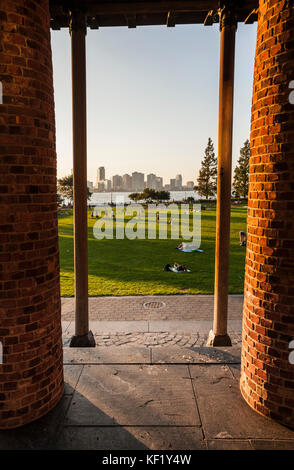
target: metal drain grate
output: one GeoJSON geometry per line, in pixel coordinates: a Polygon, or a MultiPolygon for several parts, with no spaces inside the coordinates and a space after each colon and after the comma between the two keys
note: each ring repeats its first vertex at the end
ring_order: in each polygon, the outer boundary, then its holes
{"type": "Polygon", "coordinates": [[[163,302],[159,301],[152,301],[148,302],[145,302],[143,305],[144,308],[149,309],[159,309],[164,307],[167,305],[163,302]]]}

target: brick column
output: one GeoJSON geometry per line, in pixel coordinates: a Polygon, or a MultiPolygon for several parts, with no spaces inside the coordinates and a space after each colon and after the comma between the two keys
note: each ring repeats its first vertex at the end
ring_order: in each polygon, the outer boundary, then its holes
{"type": "Polygon", "coordinates": [[[252,107],[251,148],[248,221],[248,237],[246,263],[241,380],[241,389],[243,396],[250,406],[258,412],[290,426],[294,426],[294,366],[289,363],[289,342],[294,339],[294,105],[289,102],[289,84],[294,78],[294,7],[292,1],[260,0],[252,107]]]}
{"type": "Polygon", "coordinates": [[[41,417],[55,406],[63,394],[63,381],[58,248],[57,225],[55,125],[48,0],[2,0],[0,8],[1,27],[0,78],[3,85],[3,102],[0,106],[0,155],[0,340],[3,345],[3,362],[0,366],[0,429],[17,427],[41,417]]]}

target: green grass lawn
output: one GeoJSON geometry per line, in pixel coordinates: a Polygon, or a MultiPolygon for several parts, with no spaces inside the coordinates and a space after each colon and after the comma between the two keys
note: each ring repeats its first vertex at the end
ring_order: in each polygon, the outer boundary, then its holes
{"type": "MultiPolygon", "coordinates": [[[[109,239],[97,240],[93,235],[93,226],[97,219],[91,219],[91,213],[88,214],[89,278],[89,296],[116,295],[179,294],[213,294],[214,278],[215,231],[215,208],[212,210],[202,212],[201,248],[205,251],[201,253],[183,253],[175,249],[181,240],[147,240],[109,239]],[[175,273],[162,271],[167,263],[171,264],[175,262],[186,265],[193,271],[189,273],[175,273]]],[[[240,207],[232,207],[231,214],[231,239],[229,293],[243,293],[245,253],[245,248],[239,246],[239,230],[246,230],[246,208],[240,207]]],[[[67,210],[65,214],[59,211],[59,234],[61,281],[61,296],[74,296],[73,234],[73,223],[72,210],[67,210]]]]}

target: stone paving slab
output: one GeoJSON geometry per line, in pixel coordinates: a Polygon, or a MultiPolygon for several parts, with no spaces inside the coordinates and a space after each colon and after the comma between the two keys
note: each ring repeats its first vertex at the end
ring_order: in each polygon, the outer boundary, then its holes
{"type": "MultiPolygon", "coordinates": [[[[159,332],[166,331],[167,325],[168,323],[168,331],[172,332],[181,333],[189,333],[193,334],[198,333],[206,334],[212,329],[213,325],[213,320],[200,320],[202,321],[189,320],[177,321],[173,320],[163,321],[165,320],[158,321],[151,320],[149,323],[149,332],[159,332]]],[[[237,320],[231,320],[228,326],[230,331],[242,330],[242,319],[237,320]]]]}
{"type": "MultiPolygon", "coordinates": [[[[173,295],[163,296],[133,296],[89,297],[89,313],[91,322],[100,320],[107,321],[122,321],[126,320],[130,321],[147,320],[207,320],[212,321],[213,317],[213,295],[173,295]],[[163,308],[145,308],[143,305],[149,302],[155,302],[164,304],[163,308]]],[[[230,295],[228,302],[228,316],[229,320],[238,319],[242,318],[243,295],[230,295]]],[[[61,302],[62,304],[62,320],[74,320],[74,298],[67,298],[63,297],[61,302]]]]}
{"type": "Polygon", "coordinates": [[[163,332],[167,331],[167,324],[168,326],[168,331],[176,333],[187,333],[194,334],[199,333],[208,334],[208,333],[212,327],[212,321],[202,320],[203,321],[189,320],[185,320],[181,321],[177,320],[162,320],[158,321],[152,320],[148,322],[149,328],[148,332],[163,332]]]}
{"type": "Polygon", "coordinates": [[[66,419],[66,425],[84,425],[107,426],[111,425],[134,426],[180,426],[191,426],[200,425],[200,421],[196,406],[191,380],[187,366],[172,366],[142,365],[138,366],[132,365],[99,366],[85,365],[76,388],[66,419]]]}
{"type": "MultiPolygon", "coordinates": [[[[238,374],[241,352],[240,346],[236,345],[229,348],[188,347],[174,346],[167,346],[163,348],[155,348],[132,346],[126,345],[118,348],[114,347],[78,348],[64,348],[64,356],[65,372],[69,373],[71,364],[128,364],[187,364],[233,364],[238,374]]],[[[235,369],[231,369],[233,374],[235,369]]]]}
{"type": "Polygon", "coordinates": [[[256,450],[294,450],[294,437],[293,440],[266,440],[262,439],[258,440],[252,440],[250,441],[253,449],[256,450]]]}
{"type": "Polygon", "coordinates": [[[72,395],[74,392],[83,369],[83,365],[68,365],[64,364],[64,381],[65,395],[72,395]]]}
{"type": "Polygon", "coordinates": [[[207,442],[207,446],[208,450],[253,450],[253,448],[249,440],[243,440],[223,439],[219,439],[215,440],[208,440],[207,442]]]}
{"type": "Polygon", "coordinates": [[[227,348],[193,347],[182,348],[184,347],[172,346],[174,347],[156,348],[152,349],[152,364],[161,363],[177,364],[188,363],[192,364],[211,363],[231,363],[236,364],[240,363],[240,359],[241,351],[239,346],[227,348]]]}
{"type": "MultiPolygon", "coordinates": [[[[65,383],[65,394],[57,407],[41,419],[24,427],[9,431],[0,431],[0,450],[33,449],[92,449],[123,450],[148,449],[163,450],[184,449],[247,450],[251,449],[270,450],[294,450],[294,431],[259,415],[249,408],[241,396],[239,388],[239,363],[209,363],[212,354],[222,354],[226,361],[230,359],[224,355],[237,355],[239,344],[229,348],[206,348],[210,351],[202,351],[208,361],[197,365],[189,363],[169,365],[162,363],[148,365],[147,352],[150,358],[155,352],[168,352],[168,348],[139,348],[129,345],[117,347],[101,347],[85,349],[73,349],[65,348],[65,365],[64,369],[65,383]],[[144,357],[147,362],[135,365],[130,363],[103,365],[100,360],[109,360],[112,355],[125,361],[144,357]]],[[[168,362],[174,360],[175,352],[171,351],[164,359],[168,362]]]]}
{"type": "Polygon", "coordinates": [[[151,352],[149,348],[136,346],[128,347],[124,347],[122,346],[118,348],[116,347],[76,348],[64,348],[63,351],[64,363],[67,364],[151,364],[151,352]]]}
{"type": "Polygon", "coordinates": [[[239,388],[239,381],[234,377],[237,375],[236,370],[233,376],[231,368],[227,365],[217,366],[189,365],[190,369],[196,398],[205,436],[208,440],[221,439],[287,439],[293,439],[294,444],[294,432],[283,426],[258,414],[249,407],[241,396],[239,388]]]}
{"type": "Polygon", "coordinates": [[[202,434],[201,429],[197,427],[146,427],[105,427],[101,428],[91,427],[77,427],[65,426],[53,446],[53,449],[82,450],[103,450],[107,449],[114,450],[179,450],[183,449],[188,450],[204,450],[206,447],[202,434]]]}
{"type": "Polygon", "coordinates": [[[24,450],[49,449],[54,441],[59,429],[63,422],[70,403],[70,396],[63,396],[61,400],[53,410],[43,417],[38,420],[19,428],[10,430],[0,431],[0,450],[24,450]]]}

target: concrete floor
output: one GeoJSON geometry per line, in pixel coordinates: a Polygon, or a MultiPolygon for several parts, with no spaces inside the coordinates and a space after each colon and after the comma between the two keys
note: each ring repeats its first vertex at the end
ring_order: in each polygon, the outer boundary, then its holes
{"type": "MultiPolygon", "coordinates": [[[[165,314],[172,319],[164,321],[160,318],[131,319],[124,317],[119,320],[99,320],[93,315],[91,324],[98,346],[91,349],[75,349],[66,347],[74,330],[73,318],[69,314],[71,307],[67,300],[67,310],[63,316],[65,393],[59,405],[41,420],[19,429],[0,432],[0,449],[61,449],[126,450],[149,449],[153,450],[248,449],[294,449],[294,431],[280,425],[257,414],[249,408],[240,395],[239,386],[241,323],[239,314],[231,312],[230,333],[234,345],[229,348],[205,348],[205,340],[212,321],[207,313],[202,311],[202,317],[186,318],[183,312],[181,321],[173,317],[168,308],[165,314]]],[[[189,300],[194,303],[194,311],[199,311],[196,298],[189,300]]]]}

